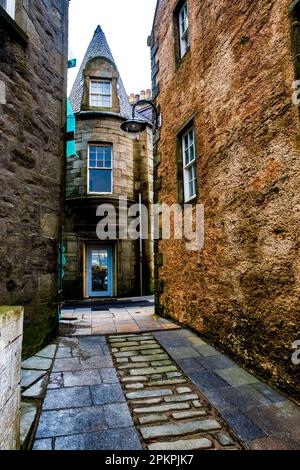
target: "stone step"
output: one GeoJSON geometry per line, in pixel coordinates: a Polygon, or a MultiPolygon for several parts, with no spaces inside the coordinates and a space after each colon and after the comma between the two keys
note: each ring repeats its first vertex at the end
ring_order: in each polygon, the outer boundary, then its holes
{"type": "Polygon", "coordinates": [[[161,414],[153,414],[145,416],[139,417],[138,420],[140,424],[150,424],[155,422],[159,422],[168,421],[168,417],[163,413],[161,414]]]}
{"type": "MultiPolygon", "coordinates": [[[[120,346],[120,350],[121,352],[138,351],[149,351],[154,349],[158,349],[158,344],[139,346],[128,346],[128,344],[125,348],[124,343],[121,348],[120,346]]],[[[147,354],[146,352],[143,354],[147,354]]],[[[152,353],[153,352],[149,353],[152,354],[152,353]]]]}
{"type": "Polygon", "coordinates": [[[20,444],[22,449],[25,449],[27,444],[30,437],[31,431],[34,424],[35,420],[38,410],[37,404],[29,402],[21,401],[20,422],[20,444]]]}
{"type": "Polygon", "coordinates": [[[153,390],[146,390],[135,392],[126,393],[126,398],[130,400],[132,399],[151,398],[164,396],[168,395],[172,395],[172,390],[168,389],[163,389],[155,390],[151,389],[153,390]]]}
{"type": "Polygon", "coordinates": [[[221,425],[214,419],[209,419],[205,420],[199,420],[173,424],[167,424],[158,426],[146,427],[141,427],[140,432],[145,440],[152,439],[160,437],[169,436],[176,436],[181,435],[192,434],[198,432],[202,432],[206,431],[217,430],[221,428],[221,425]]]}
{"type": "Polygon", "coordinates": [[[151,380],[148,384],[150,387],[155,386],[159,386],[170,385],[183,384],[187,382],[187,380],[183,378],[181,379],[164,379],[152,381],[151,380]]]}
{"type": "Polygon", "coordinates": [[[150,413],[154,413],[165,412],[176,410],[185,410],[190,408],[190,405],[187,403],[177,403],[175,404],[165,404],[154,406],[146,407],[134,408],[134,412],[138,414],[150,413]]]}
{"type": "Polygon", "coordinates": [[[212,441],[206,438],[202,438],[198,439],[187,439],[174,441],[162,442],[158,442],[148,445],[148,450],[176,450],[180,451],[181,450],[185,451],[211,448],[213,444],[212,445],[212,441]]]}
{"type": "Polygon", "coordinates": [[[132,401],[132,405],[140,405],[153,404],[157,404],[162,402],[162,398],[150,398],[152,399],[135,400],[132,401]]]}
{"type": "Polygon", "coordinates": [[[150,367],[139,369],[134,369],[130,370],[130,375],[146,375],[158,373],[162,373],[176,370],[176,367],[174,366],[161,366],[163,367],[150,368],[150,367]]]}
{"type": "Polygon", "coordinates": [[[193,394],[189,394],[175,395],[171,397],[166,397],[165,400],[167,402],[179,402],[184,401],[195,400],[199,397],[196,394],[192,393],[193,394]]]}
{"type": "Polygon", "coordinates": [[[180,419],[187,419],[196,417],[203,416],[207,414],[205,410],[195,410],[197,411],[191,410],[193,411],[179,412],[172,413],[173,418],[177,420],[180,419]]]}

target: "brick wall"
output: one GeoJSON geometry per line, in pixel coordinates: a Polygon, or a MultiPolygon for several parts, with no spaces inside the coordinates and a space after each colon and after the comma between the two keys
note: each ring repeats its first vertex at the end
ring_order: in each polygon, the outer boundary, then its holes
{"type": "Polygon", "coordinates": [[[20,383],[21,358],[23,323],[23,309],[19,307],[0,307],[0,330],[1,332],[0,339],[0,407],[1,411],[0,416],[0,450],[15,450],[19,448],[20,442],[20,402],[21,396],[20,383]]]}
{"type": "Polygon", "coordinates": [[[16,22],[9,22],[1,13],[0,18],[0,80],[2,92],[0,98],[0,186],[1,190],[0,213],[0,234],[1,238],[0,255],[0,303],[7,305],[25,305],[24,334],[24,354],[28,355],[41,348],[50,336],[54,325],[57,308],[57,244],[62,211],[64,171],[64,146],[63,135],[65,122],[67,62],[67,34],[68,4],[67,0],[25,1],[16,0],[16,22]]]}
{"type": "Polygon", "coordinates": [[[197,150],[198,202],[205,205],[205,243],[203,251],[187,253],[183,241],[161,241],[156,244],[157,259],[156,274],[158,289],[156,299],[159,309],[198,331],[223,350],[256,372],[272,381],[290,394],[299,395],[299,369],[291,363],[292,342],[299,338],[299,179],[300,161],[299,116],[297,107],[292,103],[292,85],[295,75],[292,59],[291,26],[288,9],[290,2],[286,0],[263,0],[234,2],[227,0],[217,2],[189,0],[190,49],[180,63],[175,62],[173,12],[177,2],[173,0],[160,0],[151,42],[153,76],[158,85],[155,89],[156,101],[161,108],[163,123],[154,148],[157,167],[155,173],[156,199],[170,204],[177,201],[177,172],[176,159],[177,133],[189,119],[194,118],[197,150]]]}

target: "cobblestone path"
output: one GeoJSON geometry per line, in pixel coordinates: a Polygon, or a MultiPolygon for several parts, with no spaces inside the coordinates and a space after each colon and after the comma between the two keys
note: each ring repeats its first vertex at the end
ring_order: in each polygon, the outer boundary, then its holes
{"type": "Polygon", "coordinates": [[[241,446],[220,417],[183,373],[152,335],[147,333],[140,335],[122,335],[109,337],[109,341],[116,368],[136,427],[138,431],[144,448],[150,450],[184,450],[207,449],[239,449],[241,446]]]}
{"type": "MultiPolygon", "coordinates": [[[[107,336],[83,336],[67,338],[59,338],[54,361],[50,368],[46,392],[35,434],[30,440],[33,450],[158,450],[193,450],[226,449],[285,450],[300,449],[300,407],[244,369],[189,330],[182,328],[175,330],[135,333],[130,332],[107,336]]],[[[41,364],[35,360],[23,363],[23,367],[37,367],[41,364]]]]}

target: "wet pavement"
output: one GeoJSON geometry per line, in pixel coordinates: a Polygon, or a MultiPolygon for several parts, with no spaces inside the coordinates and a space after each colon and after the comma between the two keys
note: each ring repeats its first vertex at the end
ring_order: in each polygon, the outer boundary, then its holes
{"type": "Polygon", "coordinates": [[[64,336],[106,335],[121,333],[137,333],[149,331],[176,329],[181,327],[168,320],[154,315],[154,309],[153,296],[141,298],[143,300],[131,300],[82,302],[78,304],[66,304],[62,310],[62,317],[60,323],[60,334],[64,336]]]}
{"type": "Polygon", "coordinates": [[[79,324],[77,336],[60,337],[36,433],[33,449],[96,450],[131,450],[146,449],[150,450],[239,449],[300,449],[300,407],[261,381],[215,349],[196,334],[171,322],[153,317],[152,306],[124,305],[119,309],[111,307],[95,311],[113,315],[107,327],[107,317],[100,318],[98,327],[101,334],[83,336],[79,324]],[[135,319],[135,315],[149,316],[162,325],[146,331],[138,330],[117,331],[125,316],[135,319]]]}

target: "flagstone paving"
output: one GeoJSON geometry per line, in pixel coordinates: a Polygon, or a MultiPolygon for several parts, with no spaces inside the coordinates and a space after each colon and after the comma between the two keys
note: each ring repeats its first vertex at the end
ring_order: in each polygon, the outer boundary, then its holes
{"type": "Polygon", "coordinates": [[[41,402],[45,391],[49,375],[57,345],[55,344],[50,344],[33,356],[22,362],[21,367],[21,408],[20,431],[20,439],[21,447],[26,448],[31,435],[31,432],[35,424],[38,412],[41,406],[41,402]]]}
{"type": "MultiPolygon", "coordinates": [[[[232,449],[242,449],[241,445],[229,428],[194,385],[182,372],[171,357],[167,354],[153,335],[145,333],[141,335],[132,335],[110,336],[109,340],[119,377],[136,427],[139,433],[144,448],[150,450],[174,450],[219,449],[225,448],[232,449]],[[117,362],[119,355],[127,353],[126,358],[127,362],[126,366],[117,362]],[[138,389],[133,391],[133,386],[137,386],[138,389]],[[158,355],[152,351],[161,351],[158,355]],[[143,349],[151,347],[156,349],[143,349]]],[[[189,348],[191,356],[200,355],[196,351],[189,348]]],[[[186,348],[181,348],[185,350],[183,356],[187,353],[186,348]]]]}
{"type": "MultiPolygon", "coordinates": [[[[189,330],[180,328],[166,330],[161,327],[159,331],[126,332],[95,336],[60,337],[33,445],[34,450],[147,450],[245,449],[300,449],[300,407],[249,373],[189,330]]],[[[47,372],[23,370],[23,378],[29,392],[31,387],[38,389],[47,372]]],[[[106,315],[119,315],[114,306],[106,315]]],[[[80,309],[82,315],[93,316],[85,309],[80,309]]],[[[125,308],[130,316],[132,307],[125,308]]],[[[135,306],[133,314],[137,315],[135,306]]]]}
{"type": "Polygon", "coordinates": [[[166,319],[154,315],[154,306],[152,298],[144,303],[138,302],[133,302],[126,304],[122,307],[118,307],[118,302],[103,302],[101,307],[96,306],[71,308],[66,306],[62,310],[62,317],[60,321],[60,334],[63,336],[68,336],[105,335],[127,333],[140,333],[146,331],[156,331],[174,329],[178,329],[181,327],[166,319]]]}
{"type": "Polygon", "coordinates": [[[50,377],[35,438],[33,450],[120,450],[124,449],[137,450],[142,448],[129,411],[124,394],[115,371],[105,337],[90,336],[77,338],[60,338],[56,357],[50,377]]]}

